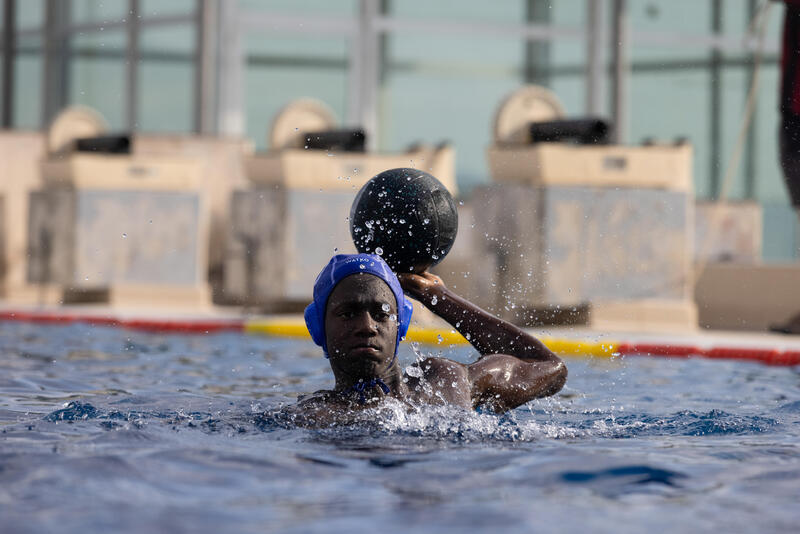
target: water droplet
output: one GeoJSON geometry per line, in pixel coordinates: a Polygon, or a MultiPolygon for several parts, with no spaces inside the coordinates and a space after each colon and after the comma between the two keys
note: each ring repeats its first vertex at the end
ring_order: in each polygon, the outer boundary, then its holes
{"type": "Polygon", "coordinates": [[[423,220],[423,224],[429,224],[430,220],[431,219],[426,218],[424,219],[423,220]]]}
{"type": "Polygon", "coordinates": [[[380,247],[376,247],[375,250],[375,254],[382,256],[383,252],[383,249],[380,247]]]}
{"type": "Polygon", "coordinates": [[[364,268],[365,270],[365,266],[363,263],[359,265],[359,268],[363,270],[364,268]]]}
{"type": "Polygon", "coordinates": [[[440,345],[443,341],[443,338],[440,333],[438,336],[437,334],[437,341],[440,345]]]}
{"type": "Polygon", "coordinates": [[[389,317],[390,321],[396,322],[397,320],[397,315],[393,314],[392,313],[389,317]]]}
{"type": "Polygon", "coordinates": [[[431,305],[436,305],[438,302],[438,298],[435,296],[433,296],[431,300],[431,305]]]}
{"type": "Polygon", "coordinates": [[[338,252],[339,248],[338,250],[338,247],[335,247],[334,250],[335,253],[338,252]]]}
{"type": "Polygon", "coordinates": [[[127,238],[127,234],[125,233],[123,233],[122,236],[123,238],[127,238]]]}
{"type": "Polygon", "coordinates": [[[390,306],[388,303],[384,303],[381,305],[381,309],[385,312],[389,312],[390,310],[390,306]]]}

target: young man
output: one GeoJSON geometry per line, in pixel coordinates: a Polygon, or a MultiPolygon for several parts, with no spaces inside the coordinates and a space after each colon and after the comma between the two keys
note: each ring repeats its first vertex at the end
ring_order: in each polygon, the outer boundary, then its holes
{"type": "Polygon", "coordinates": [[[383,398],[392,397],[412,405],[431,404],[448,404],[470,409],[484,406],[497,412],[509,410],[535,398],[553,395],[563,387],[568,371],[562,361],[539,341],[515,326],[491,315],[449,290],[438,277],[429,273],[395,275],[379,256],[364,254],[334,256],[317,278],[314,288],[314,301],[305,311],[306,323],[314,341],[321,346],[329,359],[336,383],[333,390],[317,392],[299,401],[296,411],[316,423],[338,421],[340,413],[377,405],[383,398]],[[476,362],[466,365],[443,358],[428,358],[411,366],[405,374],[399,365],[396,356],[399,343],[409,328],[412,307],[403,290],[459,330],[481,354],[476,362]]]}

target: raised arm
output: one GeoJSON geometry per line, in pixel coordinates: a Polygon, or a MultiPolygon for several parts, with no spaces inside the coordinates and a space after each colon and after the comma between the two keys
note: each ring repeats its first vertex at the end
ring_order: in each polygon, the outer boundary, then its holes
{"type": "Polygon", "coordinates": [[[456,294],[447,288],[440,278],[430,273],[425,272],[420,274],[400,274],[399,279],[406,292],[449,323],[465,337],[480,353],[479,359],[467,367],[469,375],[473,405],[488,405],[497,411],[504,411],[520,405],[534,398],[556,394],[566,382],[567,370],[563,362],[539,340],[508,322],[496,317],[456,294]]]}

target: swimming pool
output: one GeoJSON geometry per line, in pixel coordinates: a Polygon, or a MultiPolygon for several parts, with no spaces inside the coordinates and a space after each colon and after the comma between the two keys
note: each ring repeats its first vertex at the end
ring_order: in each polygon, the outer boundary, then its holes
{"type": "MultiPolygon", "coordinates": [[[[684,531],[783,532],[796,529],[800,510],[800,369],[722,360],[628,358],[567,360],[571,377],[557,397],[540,400],[500,417],[438,408],[411,415],[388,409],[370,422],[347,428],[313,430],[296,428],[270,413],[299,393],[329,387],[333,382],[325,360],[311,342],[223,333],[204,335],[163,335],[81,324],[50,326],[0,322],[0,532],[322,532],[376,530],[382,532],[601,532],[684,531]]],[[[422,347],[423,353],[439,352],[462,361],[472,357],[469,348],[422,347]]],[[[402,362],[410,363],[415,355],[407,344],[401,351],[402,362]]]]}

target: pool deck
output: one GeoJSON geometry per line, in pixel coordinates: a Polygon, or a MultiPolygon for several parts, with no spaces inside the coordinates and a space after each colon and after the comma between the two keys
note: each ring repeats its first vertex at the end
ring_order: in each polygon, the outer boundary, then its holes
{"type": "MultiPolygon", "coordinates": [[[[560,326],[527,329],[540,338],[555,352],[568,357],[610,357],[622,355],[640,355],[660,357],[704,357],[709,358],[751,360],[773,365],[800,365],[800,336],[765,332],[721,331],[699,329],[667,332],[619,331],[600,331],[587,327],[560,326]]],[[[215,307],[199,310],[175,309],[121,309],[98,305],[60,306],[11,306],[0,304],[0,320],[57,324],[81,323],[155,332],[169,332],[199,334],[228,331],[296,338],[309,338],[301,315],[262,315],[250,313],[246,309],[231,307],[215,307]]],[[[413,321],[406,340],[427,344],[464,345],[467,341],[439,318],[420,322],[413,321]]]]}

